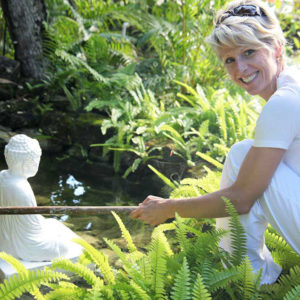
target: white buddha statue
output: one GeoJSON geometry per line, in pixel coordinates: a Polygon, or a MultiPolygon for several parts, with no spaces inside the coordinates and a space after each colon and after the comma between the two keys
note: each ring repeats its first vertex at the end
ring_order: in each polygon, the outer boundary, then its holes
{"type": "MultiPolygon", "coordinates": [[[[0,250],[12,255],[17,258],[26,261],[49,261],[57,257],[72,258],[79,256],[82,250],[81,246],[71,241],[77,235],[62,223],[54,219],[47,219],[40,215],[0,215],[0,250]]],[[[37,206],[35,197],[27,178],[32,177],[37,173],[41,155],[41,150],[38,141],[22,134],[18,134],[11,138],[5,149],[5,158],[9,169],[0,172],[0,206],[37,206]]]]}

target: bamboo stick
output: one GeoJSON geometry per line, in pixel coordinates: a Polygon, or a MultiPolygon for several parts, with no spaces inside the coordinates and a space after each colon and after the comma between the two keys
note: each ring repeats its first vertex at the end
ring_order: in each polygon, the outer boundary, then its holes
{"type": "Polygon", "coordinates": [[[61,214],[84,215],[99,215],[108,214],[112,211],[115,211],[117,213],[128,213],[132,211],[138,207],[136,206],[42,206],[30,207],[12,206],[7,207],[0,207],[0,215],[16,215],[39,214],[44,214],[48,215],[57,214],[61,214]]]}

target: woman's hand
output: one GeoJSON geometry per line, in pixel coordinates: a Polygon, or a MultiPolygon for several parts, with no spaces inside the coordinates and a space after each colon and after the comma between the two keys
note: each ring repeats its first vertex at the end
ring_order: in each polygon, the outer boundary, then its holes
{"type": "Polygon", "coordinates": [[[134,219],[139,219],[150,225],[154,226],[162,223],[168,219],[169,218],[173,217],[171,210],[169,206],[169,199],[166,199],[159,197],[149,195],[142,203],[140,203],[138,208],[132,212],[131,211],[130,217],[134,219]]]}

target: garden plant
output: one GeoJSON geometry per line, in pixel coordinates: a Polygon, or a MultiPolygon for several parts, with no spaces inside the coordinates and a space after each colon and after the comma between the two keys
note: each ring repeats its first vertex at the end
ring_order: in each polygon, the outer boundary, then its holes
{"type": "MultiPolygon", "coordinates": [[[[26,82],[26,91],[36,103],[35,112],[41,119],[56,110],[58,96],[64,97],[68,104],[66,109],[77,117],[86,113],[94,113],[98,117],[86,121],[97,125],[99,129],[99,143],[93,143],[91,147],[101,147],[103,157],[113,164],[115,172],[121,172],[125,178],[147,165],[168,185],[174,198],[198,196],[218,189],[222,164],[229,149],[235,142],[252,137],[256,119],[263,105],[260,99],[248,96],[230,83],[217,58],[205,42],[205,38],[213,26],[213,12],[225,4],[226,0],[139,1],[133,0],[116,1],[78,0],[47,0],[47,21],[44,25],[44,50],[49,68],[44,80],[38,83],[26,82]],[[191,170],[204,161],[207,166],[200,168],[206,175],[200,178],[186,178],[175,181],[163,175],[156,162],[163,162],[174,157],[191,170]],[[124,163],[124,157],[129,157],[129,165],[124,163]]],[[[37,299],[253,299],[300,299],[300,258],[270,226],[265,233],[266,242],[275,260],[284,270],[277,283],[260,286],[260,274],[254,274],[248,259],[245,255],[245,237],[237,215],[229,200],[224,199],[228,212],[232,218],[231,228],[234,250],[230,256],[217,245],[224,232],[215,230],[214,221],[177,218],[153,229],[151,241],[143,249],[137,248],[129,232],[118,215],[114,215],[128,247],[123,248],[109,239],[104,240],[119,258],[118,264],[112,264],[106,255],[80,239],[76,240],[85,250],[77,263],[66,260],[55,260],[51,267],[42,271],[28,271],[15,258],[0,252],[0,258],[5,260],[17,270],[18,274],[0,285],[0,299],[13,299],[27,292],[37,299]],[[57,270],[68,271],[82,278],[85,283],[77,284],[71,281],[69,276],[57,270]],[[95,266],[95,272],[88,268],[91,264],[95,266]]],[[[275,0],[272,5],[277,11],[288,41],[287,54],[299,62],[300,41],[299,4],[288,4],[284,1],[275,0]]],[[[13,57],[12,42],[7,41],[7,55],[13,57]]],[[[41,128],[41,135],[51,139],[51,133],[41,128]]]]}

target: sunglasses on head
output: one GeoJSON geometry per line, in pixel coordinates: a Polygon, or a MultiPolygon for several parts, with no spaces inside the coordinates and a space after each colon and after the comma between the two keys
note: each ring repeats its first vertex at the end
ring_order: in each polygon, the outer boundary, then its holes
{"type": "Polygon", "coordinates": [[[217,25],[221,24],[225,19],[231,16],[266,16],[265,12],[259,7],[258,7],[254,5],[241,5],[237,7],[227,11],[223,13],[223,14],[219,19],[217,23],[217,25]]]}

